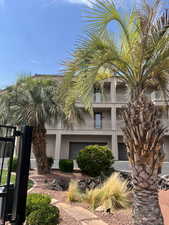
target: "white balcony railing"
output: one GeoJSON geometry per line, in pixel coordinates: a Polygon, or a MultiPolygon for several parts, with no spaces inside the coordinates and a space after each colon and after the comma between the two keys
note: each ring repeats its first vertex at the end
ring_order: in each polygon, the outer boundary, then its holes
{"type": "Polygon", "coordinates": [[[90,130],[106,130],[104,131],[108,130],[112,130],[112,127],[111,120],[102,120],[101,125],[102,125],[101,128],[95,128],[95,125],[94,120],[87,120],[86,123],[76,124],[72,127],[72,130],[79,130],[83,131],[84,129],[84,131],[88,130],[92,131],[90,130]]]}

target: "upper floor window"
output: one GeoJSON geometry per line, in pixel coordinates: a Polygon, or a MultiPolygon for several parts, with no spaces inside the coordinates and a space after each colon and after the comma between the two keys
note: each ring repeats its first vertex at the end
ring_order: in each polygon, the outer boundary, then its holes
{"type": "Polygon", "coordinates": [[[100,112],[95,112],[94,115],[94,122],[95,128],[102,128],[102,113],[100,112]]]}
{"type": "Polygon", "coordinates": [[[96,103],[100,103],[101,101],[101,89],[96,87],[94,89],[94,102],[96,103]]]}

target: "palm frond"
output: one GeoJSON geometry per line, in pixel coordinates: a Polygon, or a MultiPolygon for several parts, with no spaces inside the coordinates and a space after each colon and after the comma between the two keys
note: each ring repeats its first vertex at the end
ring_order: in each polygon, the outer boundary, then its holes
{"type": "Polygon", "coordinates": [[[124,33],[129,45],[130,42],[128,30],[124,21],[124,20],[121,15],[118,11],[115,5],[113,0],[94,0],[96,1],[92,1],[92,7],[89,7],[87,11],[86,9],[86,14],[87,22],[89,23],[88,27],[88,31],[89,29],[91,33],[101,33],[99,34],[105,33],[107,32],[107,28],[108,24],[112,21],[116,21],[120,26],[124,32],[124,33]]]}

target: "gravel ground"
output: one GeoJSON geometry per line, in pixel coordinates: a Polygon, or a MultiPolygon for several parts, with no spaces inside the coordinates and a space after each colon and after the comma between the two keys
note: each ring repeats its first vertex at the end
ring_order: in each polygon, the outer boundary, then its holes
{"type": "Polygon", "coordinates": [[[132,220],[131,214],[131,210],[120,210],[116,212],[115,212],[112,214],[98,212],[94,213],[105,222],[109,225],[133,225],[132,220]]]}

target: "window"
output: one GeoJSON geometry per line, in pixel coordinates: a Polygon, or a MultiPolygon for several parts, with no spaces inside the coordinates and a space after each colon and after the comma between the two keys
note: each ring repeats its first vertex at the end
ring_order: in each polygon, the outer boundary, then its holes
{"type": "Polygon", "coordinates": [[[99,128],[97,129],[102,128],[102,113],[100,112],[95,112],[94,115],[94,122],[95,128],[99,128]]]}
{"type": "Polygon", "coordinates": [[[101,101],[101,92],[100,88],[94,88],[94,102],[96,103],[100,103],[101,101]]]}
{"type": "Polygon", "coordinates": [[[118,159],[122,161],[128,161],[127,152],[126,145],[123,143],[118,143],[118,159]]]}

